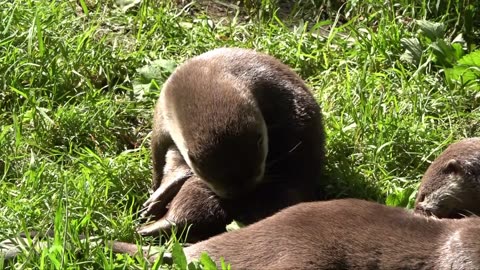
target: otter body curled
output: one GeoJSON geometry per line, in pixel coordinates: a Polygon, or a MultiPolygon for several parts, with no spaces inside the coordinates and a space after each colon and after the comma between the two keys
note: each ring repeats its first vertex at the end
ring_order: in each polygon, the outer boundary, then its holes
{"type": "MultiPolygon", "coordinates": [[[[155,109],[152,138],[153,170],[153,189],[157,190],[162,184],[167,151],[172,145],[176,146],[184,161],[199,178],[221,199],[227,201],[225,207],[237,208],[242,203],[241,209],[231,214],[235,218],[248,223],[270,215],[283,208],[296,203],[315,199],[317,185],[323,172],[325,138],[320,108],[313,96],[300,77],[287,66],[271,56],[246,49],[232,48],[221,48],[194,57],[178,67],[165,83],[155,109]]],[[[153,203],[162,194],[158,194],[148,202],[153,203]]],[[[187,191],[176,195],[188,196],[187,191]]],[[[151,206],[148,212],[155,212],[151,206]]]]}

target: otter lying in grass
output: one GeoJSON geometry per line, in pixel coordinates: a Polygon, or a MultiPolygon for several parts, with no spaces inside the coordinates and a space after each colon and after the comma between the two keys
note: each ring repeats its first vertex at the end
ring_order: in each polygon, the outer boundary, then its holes
{"type": "MultiPolygon", "coordinates": [[[[346,199],[321,202],[302,203],[283,210],[272,216],[241,229],[219,235],[185,248],[184,251],[188,261],[197,260],[204,251],[218,264],[221,257],[235,269],[480,269],[480,218],[474,217],[462,219],[438,219],[416,215],[405,209],[385,206],[377,203],[353,199],[346,199]]],[[[134,254],[139,250],[135,244],[117,242],[113,244],[113,251],[134,254]]],[[[144,254],[153,262],[158,255],[148,253],[150,247],[143,247],[144,254]]]]}
{"type": "MultiPolygon", "coordinates": [[[[197,260],[204,251],[219,265],[221,257],[235,269],[440,269],[480,269],[480,218],[474,217],[459,219],[439,219],[416,215],[405,209],[385,206],[377,203],[353,199],[319,202],[301,203],[283,210],[272,216],[241,229],[215,236],[209,239],[184,248],[187,261],[197,260]]],[[[146,258],[153,262],[159,257],[150,246],[139,247],[134,244],[115,241],[109,244],[114,252],[135,255],[141,250],[146,258]]],[[[165,254],[163,261],[172,264],[172,254],[165,254]]],[[[11,259],[15,252],[7,252],[11,259]]]]}

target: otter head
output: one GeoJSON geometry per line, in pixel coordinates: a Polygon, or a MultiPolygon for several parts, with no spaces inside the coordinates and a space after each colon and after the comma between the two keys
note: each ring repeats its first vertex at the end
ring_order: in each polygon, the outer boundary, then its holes
{"type": "Polygon", "coordinates": [[[222,198],[233,198],[251,190],[263,179],[268,150],[268,139],[266,123],[254,97],[246,87],[230,76],[214,74],[210,71],[205,71],[205,78],[198,79],[183,87],[178,87],[176,93],[176,106],[172,117],[179,123],[172,136],[186,162],[196,175],[200,176],[207,184],[215,194],[222,198]],[[180,99],[179,90],[188,88],[196,88],[180,99]]]}
{"type": "Polygon", "coordinates": [[[201,135],[188,146],[186,158],[187,162],[195,173],[203,179],[207,184],[219,197],[229,199],[245,193],[253,189],[263,179],[265,170],[265,165],[268,149],[268,138],[265,124],[262,117],[258,116],[254,119],[245,115],[238,116],[238,123],[230,123],[230,127],[226,126],[218,130],[212,131],[207,135],[201,135]]]}
{"type": "Polygon", "coordinates": [[[415,208],[415,212],[429,216],[435,216],[439,218],[460,218],[471,213],[480,214],[480,178],[474,173],[476,169],[470,168],[473,164],[457,158],[453,158],[446,161],[440,159],[431,164],[424,176],[416,199],[415,208]]]}
{"type": "Polygon", "coordinates": [[[161,93],[162,107],[166,109],[165,114],[171,136],[183,157],[194,173],[202,178],[217,195],[223,198],[232,198],[253,189],[263,179],[268,149],[268,140],[266,123],[255,98],[251,91],[249,81],[233,75],[214,59],[202,56],[190,60],[177,69],[174,74],[170,77],[161,93]]]}

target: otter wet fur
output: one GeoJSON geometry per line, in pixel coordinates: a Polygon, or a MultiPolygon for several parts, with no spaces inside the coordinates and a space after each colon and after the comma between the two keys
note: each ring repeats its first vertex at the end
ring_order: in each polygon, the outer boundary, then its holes
{"type": "Polygon", "coordinates": [[[439,155],[429,167],[424,175],[416,198],[415,208],[415,212],[427,215],[433,215],[440,218],[458,218],[473,214],[480,215],[480,138],[466,138],[450,145],[444,152],[439,155]]]}
{"type": "MultiPolygon", "coordinates": [[[[405,209],[385,206],[377,203],[354,199],[343,199],[330,201],[301,203],[283,210],[276,214],[239,230],[218,235],[184,248],[188,261],[197,260],[204,251],[219,265],[221,256],[235,269],[412,269],[480,269],[480,218],[474,217],[459,219],[439,219],[415,214],[405,209]]],[[[122,243],[116,242],[113,247],[113,251],[134,254],[139,250],[135,244],[122,243]]],[[[148,253],[149,247],[143,247],[144,255],[152,261],[157,259],[156,254],[148,253]]]]}
{"type": "MultiPolygon", "coordinates": [[[[317,196],[317,185],[321,181],[325,159],[325,138],[321,110],[314,97],[301,78],[287,66],[273,57],[251,50],[235,48],[220,48],[192,58],[177,68],[163,86],[154,114],[151,148],[153,164],[153,176],[152,187],[155,191],[145,205],[144,217],[163,212],[164,204],[156,205],[157,201],[167,201],[189,177],[181,177],[164,185],[163,181],[167,150],[174,145],[195,175],[217,196],[228,204],[238,205],[239,200],[250,206],[251,214],[241,215],[245,222],[252,222],[270,215],[281,209],[300,202],[315,200],[317,196]],[[269,203],[263,205],[247,201],[252,196],[269,203]]],[[[158,231],[143,228],[139,231],[145,235],[154,234],[158,231]]],[[[195,220],[189,222],[195,225],[195,220]]]]}

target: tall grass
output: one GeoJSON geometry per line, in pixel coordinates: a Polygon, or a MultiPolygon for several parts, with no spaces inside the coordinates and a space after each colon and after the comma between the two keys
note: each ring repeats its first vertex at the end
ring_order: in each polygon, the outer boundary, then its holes
{"type": "Polygon", "coordinates": [[[9,268],[75,268],[88,269],[147,268],[147,261],[114,254],[104,247],[91,247],[80,240],[79,235],[96,235],[103,239],[142,241],[134,236],[138,210],[146,198],[151,176],[149,145],[152,109],[160,88],[175,64],[205,51],[224,46],[253,48],[275,56],[295,69],[310,86],[323,110],[328,138],[327,178],[324,182],[325,198],[358,197],[400,206],[411,205],[421,176],[431,161],[450,143],[461,138],[479,135],[480,103],[475,89],[447,82],[442,67],[423,60],[421,68],[400,59],[405,50],[400,40],[417,36],[416,18],[445,23],[448,27],[446,40],[462,32],[466,38],[465,53],[478,49],[479,6],[473,1],[442,1],[440,6],[430,6],[431,1],[369,1],[348,1],[343,5],[328,5],[327,1],[295,1],[290,5],[280,5],[273,1],[244,1],[240,7],[228,2],[215,6],[195,3],[182,7],[168,1],[142,1],[128,9],[111,1],[0,1],[0,238],[4,239],[20,231],[56,229],[57,234],[50,240],[48,249],[23,253],[17,260],[3,266],[9,268]],[[228,18],[224,14],[238,14],[228,18]]]}

